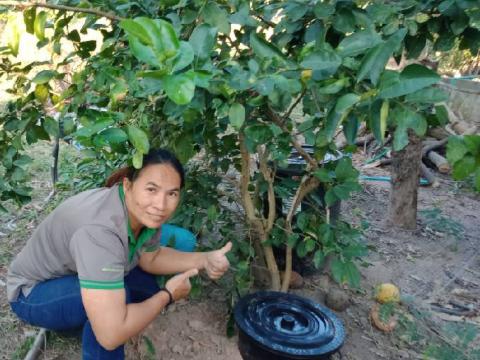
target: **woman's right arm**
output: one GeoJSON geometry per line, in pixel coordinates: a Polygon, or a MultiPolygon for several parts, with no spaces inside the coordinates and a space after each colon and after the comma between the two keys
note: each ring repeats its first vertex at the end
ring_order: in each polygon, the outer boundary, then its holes
{"type": "MultiPolygon", "coordinates": [[[[136,335],[149,325],[168,303],[169,297],[167,293],[162,290],[150,298],[140,303],[126,304],[126,293],[124,289],[115,290],[93,289],[81,288],[82,300],[87,314],[98,342],[107,350],[112,350],[123,344],[130,338],[136,335]]],[[[197,274],[198,269],[193,269],[173,277],[167,282],[166,287],[173,295],[174,300],[178,300],[187,296],[191,288],[189,278],[197,274]]]]}

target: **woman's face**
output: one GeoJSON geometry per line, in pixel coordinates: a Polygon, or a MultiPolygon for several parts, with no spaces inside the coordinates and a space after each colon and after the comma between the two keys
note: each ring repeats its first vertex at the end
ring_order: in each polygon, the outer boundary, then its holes
{"type": "Polygon", "coordinates": [[[139,231],[143,225],[150,228],[157,228],[167,221],[174,212],[180,200],[180,190],[181,180],[180,176],[173,166],[166,164],[149,165],[142,170],[137,178],[132,182],[125,177],[123,183],[125,195],[125,200],[130,219],[130,223],[133,231],[139,231]]]}

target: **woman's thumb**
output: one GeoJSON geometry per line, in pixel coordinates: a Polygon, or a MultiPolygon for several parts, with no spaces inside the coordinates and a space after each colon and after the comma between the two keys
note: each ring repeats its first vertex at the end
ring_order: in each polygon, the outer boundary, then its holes
{"type": "Polygon", "coordinates": [[[198,273],[198,269],[194,268],[195,269],[191,269],[187,271],[182,274],[185,279],[189,279],[189,278],[197,275],[198,273]]]}

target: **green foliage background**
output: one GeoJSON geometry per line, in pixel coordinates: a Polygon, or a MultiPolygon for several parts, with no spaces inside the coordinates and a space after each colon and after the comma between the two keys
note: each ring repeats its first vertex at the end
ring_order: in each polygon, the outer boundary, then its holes
{"type": "MultiPolygon", "coordinates": [[[[121,164],[127,162],[138,168],[150,147],[171,148],[184,163],[201,154],[204,168],[186,189],[191,207],[177,217],[183,224],[196,231],[207,223],[212,227],[221,219],[233,223],[214,188],[228,171],[241,171],[241,144],[251,155],[257,155],[261,148],[273,170],[287,166],[292,147],[303,140],[313,147],[312,162],[307,162],[305,178],[316,178],[324,186],[326,206],[348,198],[351,192],[358,190],[357,173],[347,157],[336,163],[321,163],[327,153],[335,153],[335,135],[343,130],[351,152],[359,126],[365,122],[380,143],[388,131],[394,134],[393,150],[399,151],[407,145],[409,129],[422,137],[429,127],[446,123],[442,105],[432,106],[445,100],[445,95],[434,86],[440,77],[428,68],[414,64],[397,71],[385,68],[391,56],[399,60],[403,52],[410,58],[417,58],[427,44],[437,51],[449,51],[455,44],[476,54],[480,45],[480,8],[476,0],[371,1],[315,0],[260,1],[163,0],[159,1],[93,0],[51,2],[76,8],[76,12],[30,7],[23,10],[25,29],[36,36],[38,48],[51,47],[51,64],[24,64],[16,61],[21,34],[19,25],[10,20],[11,34],[0,55],[0,78],[15,80],[9,92],[16,97],[0,115],[0,157],[3,176],[0,180],[0,200],[22,204],[30,200],[25,170],[32,159],[23,154],[27,146],[40,140],[69,137],[82,147],[82,159],[77,166],[85,175],[77,190],[100,185],[105,177],[121,164]],[[101,44],[83,38],[88,29],[101,33],[101,44]],[[296,105],[302,108],[303,116],[300,120],[291,116],[296,105]],[[65,42],[72,43],[74,51],[65,55],[62,51],[65,42]],[[101,11],[109,20],[100,14],[82,13],[82,9],[101,11]],[[207,222],[200,222],[198,215],[207,211],[207,222]]],[[[296,248],[300,255],[312,254],[316,266],[321,266],[327,256],[333,257],[331,269],[336,280],[358,286],[359,274],[355,264],[366,252],[360,238],[347,224],[330,224],[323,211],[301,211],[290,234],[278,223],[265,244],[286,244],[296,248]]],[[[460,178],[474,172],[480,190],[478,137],[466,137],[449,144],[449,158],[454,164],[454,175],[460,178]]],[[[268,186],[262,174],[256,173],[250,180],[250,190],[256,197],[256,212],[261,219],[268,186]]],[[[287,185],[275,183],[277,197],[294,194],[300,183],[287,185]]],[[[251,254],[251,246],[238,245],[242,259],[251,254]]],[[[19,9],[0,7],[4,14],[19,9]]]]}

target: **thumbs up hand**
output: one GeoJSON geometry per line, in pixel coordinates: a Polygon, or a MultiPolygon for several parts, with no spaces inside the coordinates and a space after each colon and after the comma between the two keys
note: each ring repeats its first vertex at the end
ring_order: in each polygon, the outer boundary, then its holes
{"type": "Polygon", "coordinates": [[[206,253],[206,259],[204,267],[209,277],[214,280],[219,279],[228,269],[230,265],[226,255],[232,248],[232,243],[228,242],[225,246],[220,249],[212,251],[206,253]]]}
{"type": "Polygon", "coordinates": [[[165,286],[171,293],[174,301],[187,297],[191,289],[190,278],[198,274],[198,269],[192,269],[176,275],[169,279],[165,285],[165,286]]]}

